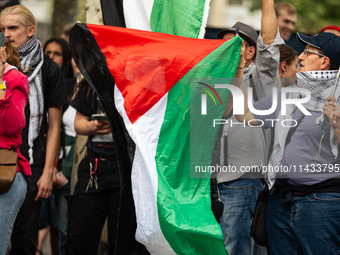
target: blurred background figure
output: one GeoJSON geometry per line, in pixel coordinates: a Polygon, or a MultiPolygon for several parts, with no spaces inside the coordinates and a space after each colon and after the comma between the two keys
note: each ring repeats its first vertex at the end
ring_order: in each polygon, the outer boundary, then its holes
{"type": "MultiPolygon", "coordinates": [[[[70,32],[74,25],[74,23],[69,24],[65,25],[64,29],[61,35],[60,34],[60,38],[64,39],[67,43],[68,45],[69,43],[69,38],[70,32]]],[[[71,60],[71,62],[73,70],[74,78],[78,78],[77,77],[80,73],[80,72],[73,59],[70,52],[71,60]]]]}
{"type": "Polygon", "coordinates": [[[286,87],[291,85],[295,85],[296,75],[298,71],[298,59],[297,55],[298,53],[291,47],[287,45],[281,45],[279,46],[280,54],[280,58],[279,75],[281,82],[281,87],[286,87]]]}
{"type": "Polygon", "coordinates": [[[61,35],[59,36],[63,39],[68,43],[69,43],[69,38],[70,32],[74,25],[74,23],[70,23],[72,24],[68,24],[64,26],[64,29],[61,35]]]}
{"type": "Polygon", "coordinates": [[[20,2],[19,0],[18,0],[0,0],[0,12],[4,9],[10,6],[16,5],[21,3],[20,2]]]}
{"type": "Polygon", "coordinates": [[[338,36],[340,36],[340,27],[334,25],[330,25],[328,26],[327,26],[323,28],[319,31],[319,33],[324,32],[332,33],[338,36]]]}
{"type": "Polygon", "coordinates": [[[277,22],[281,36],[284,41],[288,41],[290,37],[294,31],[297,18],[296,10],[294,6],[289,3],[285,2],[278,2],[276,3],[275,4],[275,10],[277,18],[277,22]]]}
{"type": "Polygon", "coordinates": [[[52,38],[46,41],[43,49],[45,54],[49,55],[50,59],[51,59],[60,66],[63,72],[65,80],[72,79],[73,77],[73,72],[71,62],[71,54],[67,41],[61,38],[52,38]]]}

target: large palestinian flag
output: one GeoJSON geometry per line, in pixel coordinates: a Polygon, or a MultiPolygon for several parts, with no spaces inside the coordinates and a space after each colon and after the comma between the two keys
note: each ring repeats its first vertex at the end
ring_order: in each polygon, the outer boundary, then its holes
{"type": "Polygon", "coordinates": [[[119,114],[123,117],[125,125],[136,146],[132,170],[132,190],[136,209],[137,223],[136,239],[145,245],[152,254],[227,254],[223,242],[221,230],[211,210],[210,191],[210,174],[197,168],[203,169],[211,164],[211,158],[218,129],[213,127],[213,119],[221,119],[226,105],[229,92],[227,89],[219,89],[215,84],[231,83],[237,68],[242,40],[238,37],[228,41],[220,40],[203,40],[145,31],[87,24],[77,24],[71,31],[70,44],[78,66],[83,74],[93,87],[103,86],[115,80],[116,84],[114,91],[115,104],[119,114]],[[207,114],[202,116],[201,96],[206,94],[207,114]]]}

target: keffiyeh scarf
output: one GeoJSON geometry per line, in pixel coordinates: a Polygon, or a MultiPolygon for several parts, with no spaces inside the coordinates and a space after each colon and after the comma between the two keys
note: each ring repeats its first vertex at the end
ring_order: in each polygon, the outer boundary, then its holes
{"type": "Polygon", "coordinates": [[[40,130],[43,118],[44,108],[44,99],[41,68],[43,64],[43,52],[41,44],[33,35],[32,38],[24,44],[17,49],[20,55],[21,63],[22,68],[26,71],[23,72],[28,76],[29,86],[29,99],[28,99],[30,110],[29,128],[28,130],[29,160],[30,164],[33,164],[33,144],[34,140],[38,137],[40,130]]]}
{"type": "MultiPolygon", "coordinates": [[[[336,70],[332,71],[310,71],[297,73],[297,87],[309,90],[311,93],[311,98],[308,102],[303,104],[307,110],[312,111],[321,112],[320,117],[317,118],[315,122],[316,125],[323,122],[324,116],[322,115],[324,104],[329,96],[331,95],[333,87],[335,83],[337,72],[336,70]]],[[[283,126],[279,124],[275,125],[273,152],[269,164],[278,169],[281,164],[286,140],[291,124],[286,121],[287,125],[283,126]]],[[[330,128],[330,145],[332,149],[332,152],[335,158],[338,156],[338,141],[335,135],[333,128],[330,128]]],[[[277,123],[281,123],[282,120],[287,120],[292,119],[296,106],[294,105],[288,105],[287,108],[286,116],[282,116],[280,111],[279,116],[278,115],[279,120],[277,123]]],[[[279,172],[268,172],[268,180],[269,188],[272,188],[275,182],[275,178],[279,172]]],[[[303,97],[300,93],[290,93],[289,99],[295,99],[303,97]]],[[[340,101],[339,90],[336,90],[335,97],[338,103],[340,101]]]]}

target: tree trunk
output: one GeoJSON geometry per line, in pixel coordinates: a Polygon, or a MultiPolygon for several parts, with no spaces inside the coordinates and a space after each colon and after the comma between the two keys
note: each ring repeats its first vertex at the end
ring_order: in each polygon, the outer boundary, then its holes
{"type": "Polygon", "coordinates": [[[76,20],[78,12],[78,4],[79,0],[54,0],[53,9],[54,10],[52,19],[51,28],[51,33],[53,37],[60,37],[66,25],[76,23],[76,20]]]}
{"type": "Polygon", "coordinates": [[[85,7],[85,11],[86,23],[102,25],[103,23],[103,19],[100,0],[87,0],[86,3],[85,7]]]}

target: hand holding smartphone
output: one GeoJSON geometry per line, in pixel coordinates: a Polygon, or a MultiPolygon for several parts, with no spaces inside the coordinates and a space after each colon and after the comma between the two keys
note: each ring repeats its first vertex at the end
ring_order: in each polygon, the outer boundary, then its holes
{"type": "Polygon", "coordinates": [[[107,115],[105,114],[92,114],[91,116],[91,120],[97,120],[99,122],[105,124],[103,125],[108,124],[110,123],[107,115]]]}

